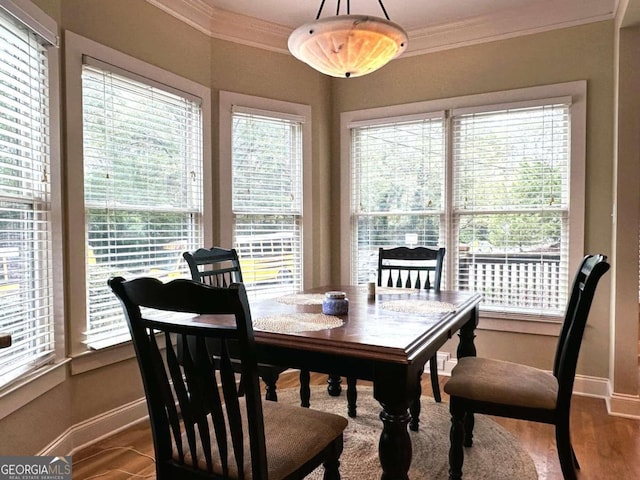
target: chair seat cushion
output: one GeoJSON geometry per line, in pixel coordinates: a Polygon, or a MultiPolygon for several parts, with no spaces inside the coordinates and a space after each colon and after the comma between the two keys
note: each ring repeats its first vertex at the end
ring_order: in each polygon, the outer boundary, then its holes
{"type": "Polygon", "coordinates": [[[444,387],[445,392],[452,396],[478,401],[519,406],[524,407],[553,410],[556,406],[558,387],[557,379],[550,373],[539,369],[524,365],[503,361],[478,357],[464,357],[459,359],[457,364],[451,372],[451,377],[444,387]]]}
{"type": "MultiPolygon", "coordinates": [[[[276,480],[284,478],[321,452],[325,447],[342,434],[348,423],[347,419],[341,416],[306,408],[282,404],[270,401],[262,401],[269,480],[276,480]]],[[[243,415],[244,447],[245,456],[244,461],[245,479],[252,479],[249,439],[245,418],[243,415]]],[[[214,472],[220,475],[222,471],[217,450],[217,444],[213,441],[214,472]]],[[[197,453],[199,461],[198,468],[207,471],[206,462],[202,453],[202,445],[198,438],[197,453]]],[[[229,455],[230,478],[238,478],[232,451],[229,455]]],[[[191,456],[188,452],[186,435],[183,435],[182,441],[185,448],[185,464],[192,465],[191,456]]],[[[244,398],[240,398],[241,411],[246,412],[244,398]]],[[[209,420],[210,432],[214,431],[210,420],[209,420]]],[[[178,454],[174,451],[174,460],[178,460],[178,454]]]]}

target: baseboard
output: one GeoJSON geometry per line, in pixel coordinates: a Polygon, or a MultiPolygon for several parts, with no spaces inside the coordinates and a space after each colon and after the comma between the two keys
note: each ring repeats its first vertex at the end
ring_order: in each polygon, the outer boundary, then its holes
{"type": "Polygon", "coordinates": [[[72,426],[36,455],[68,456],[104,438],[108,437],[137,423],[146,419],[148,415],[146,400],[142,398],[72,426]]]}
{"type": "MultiPolygon", "coordinates": [[[[37,454],[42,455],[64,456],[71,455],[89,445],[147,419],[148,413],[145,399],[143,398],[129,403],[72,426],[37,454]]],[[[631,395],[612,393],[609,379],[576,375],[574,387],[574,394],[605,399],[608,413],[611,415],[640,420],[640,397],[631,395]]],[[[446,352],[437,352],[438,373],[447,377],[456,363],[456,359],[446,352]]]]}
{"type": "Polygon", "coordinates": [[[629,395],[616,393],[612,393],[606,400],[607,408],[609,414],[615,416],[640,420],[640,396],[634,395],[629,395]]]}

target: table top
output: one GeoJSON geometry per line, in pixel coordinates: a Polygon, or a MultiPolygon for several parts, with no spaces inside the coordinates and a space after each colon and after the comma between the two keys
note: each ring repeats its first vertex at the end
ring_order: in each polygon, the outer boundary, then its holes
{"type": "MultiPolygon", "coordinates": [[[[480,303],[481,295],[473,292],[451,291],[410,291],[403,289],[377,289],[375,296],[368,296],[366,286],[331,285],[301,292],[305,294],[323,294],[328,291],[344,291],[349,301],[349,313],[338,317],[345,322],[341,326],[322,330],[287,333],[254,329],[256,343],[314,351],[342,353],[348,351],[352,357],[375,358],[387,361],[404,363],[409,361],[437,339],[450,338],[469,318],[470,313],[480,303]],[[390,304],[402,301],[404,307],[414,304],[418,306],[426,304],[437,306],[441,301],[445,306],[452,306],[456,311],[436,311],[423,313],[389,310],[390,304]]],[[[318,303],[310,305],[283,303],[284,298],[249,302],[254,325],[263,317],[267,316],[306,313],[321,313],[322,305],[318,303]]]]}

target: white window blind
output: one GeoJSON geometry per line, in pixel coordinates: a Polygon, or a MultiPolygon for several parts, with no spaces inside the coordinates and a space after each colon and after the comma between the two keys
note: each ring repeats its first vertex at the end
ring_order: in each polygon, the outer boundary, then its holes
{"type": "Polygon", "coordinates": [[[351,129],[352,181],[352,234],[352,277],[358,284],[376,279],[378,252],[379,247],[414,246],[438,247],[444,240],[444,224],[442,220],[445,204],[444,188],[445,184],[445,144],[443,115],[437,115],[431,118],[422,118],[368,126],[356,126],[351,129]]]}
{"type": "Polygon", "coordinates": [[[158,87],[156,81],[147,83],[98,66],[84,65],[82,74],[84,173],[84,193],[86,216],[86,278],[88,318],[86,340],[90,347],[97,348],[127,340],[129,336],[120,305],[106,284],[108,277],[119,275],[125,277],[152,276],[165,281],[176,277],[187,276],[187,267],[181,256],[182,252],[202,246],[203,191],[202,166],[202,116],[200,104],[189,95],[182,96],[173,89],[169,91],[158,87]]]}
{"type": "Polygon", "coordinates": [[[53,361],[54,353],[53,283],[51,230],[49,100],[49,87],[47,50],[49,43],[0,8],[0,266],[0,331],[12,334],[12,347],[0,350],[0,386],[46,363],[53,361]]]}
{"type": "MultiPolygon", "coordinates": [[[[394,246],[444,246],[447,250],[445,258],[445,288],[468,289],[483,293],[483,311],[493,311],[492,315],[559,317],[564,310],[569,280],[569,260],[578,257],[570,250],[571,136],[572,96],[537,98],[527,92],[524,101],[499,105],[474,104],[466,108],[447,109],[441,115],[418,114],[415,109],[403,117],[396,108],[388,118],[359,119],[342,128],[350,135],[351,165],[351,279],[359,283],[376,278],[378,248],[394,246]]],[[[580,167],[576,156],[576,191],[580,191],[580,167]]],[[[578,212],[580,200],[574,195],[573,200],[578,212]]]]}
{"type": "Polygon", "coordinates": [[[483,308],[539,314],[560,314],[565,307],[568,278],[569,167],[570,157],[569,103],[563,103],[453,115],[453,222],[458,250],[453,254],[457,265],[456,288],[475,290],[483,293],[483,308]]]}
{"type": "Polygon", "coordinates": [[[234,217],[234,246],[238,252],[244,281],[251,296],[266,298],[299,291],[302,287],[302,213],[303,209],[302,184],[302,120],[291,115],[281,115],[277,113],[235,108],[232,115],[232,206],[234,217]]]}

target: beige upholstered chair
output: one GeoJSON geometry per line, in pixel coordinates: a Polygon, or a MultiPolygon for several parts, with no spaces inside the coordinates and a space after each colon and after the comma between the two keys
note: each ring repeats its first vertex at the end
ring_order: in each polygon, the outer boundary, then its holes
{"type": "Polygon", "coordinates": [[[164,284],[157,279],[141,278],[128,281],[118,277],[109,280],[109,285],[122,304],[135,348],[147,400],[155,451],[157,480],[206,479],[248,479],[263,480],[302,479],[323,463],[325,470],[325,479],[339,479],[339,459],[343,446],[343,431],[347,424],[346,418],[323,412],[261,400],[257,370],[256,349],[246,292],[242,284],[233,284],[228,288],[210,287],[191,280],[180,279],[164,284]],[[166,314],[159,318],[157,311],[184,312],[199,314],[222,314],[236,319],[222,324],[199,322],[192,318],[168,319],[166,314]],[[241,363],[241,383],[245,397],[240,397],[229,350],[232,343],[237,347],[234,359],[241,363]],[[214,361],[211,353],[213,347],[220,352],[220,361],[214,361]],[[179,362],[176,342],[180,344],[182,355],[179,362]]]}
{"type": "Polygon", "coordinates": [[[555,425],[557,449],[563,476],[566,480],[575,480],[579,465],[571,444],[570,431],[570,411],[572,392],[579,351],[592,300],[599,280],[609,268],[605,255],[586,256],[575,277],[558,343],[552,372],[514,363],[485,358],[473,357],[460,358],[444,388],[450,396],[450,410],[452,414],[449,479],[461,480],[465,447],[471,447],[473,442],[474,413],[480,413],[545,423],[555,425]]]}

